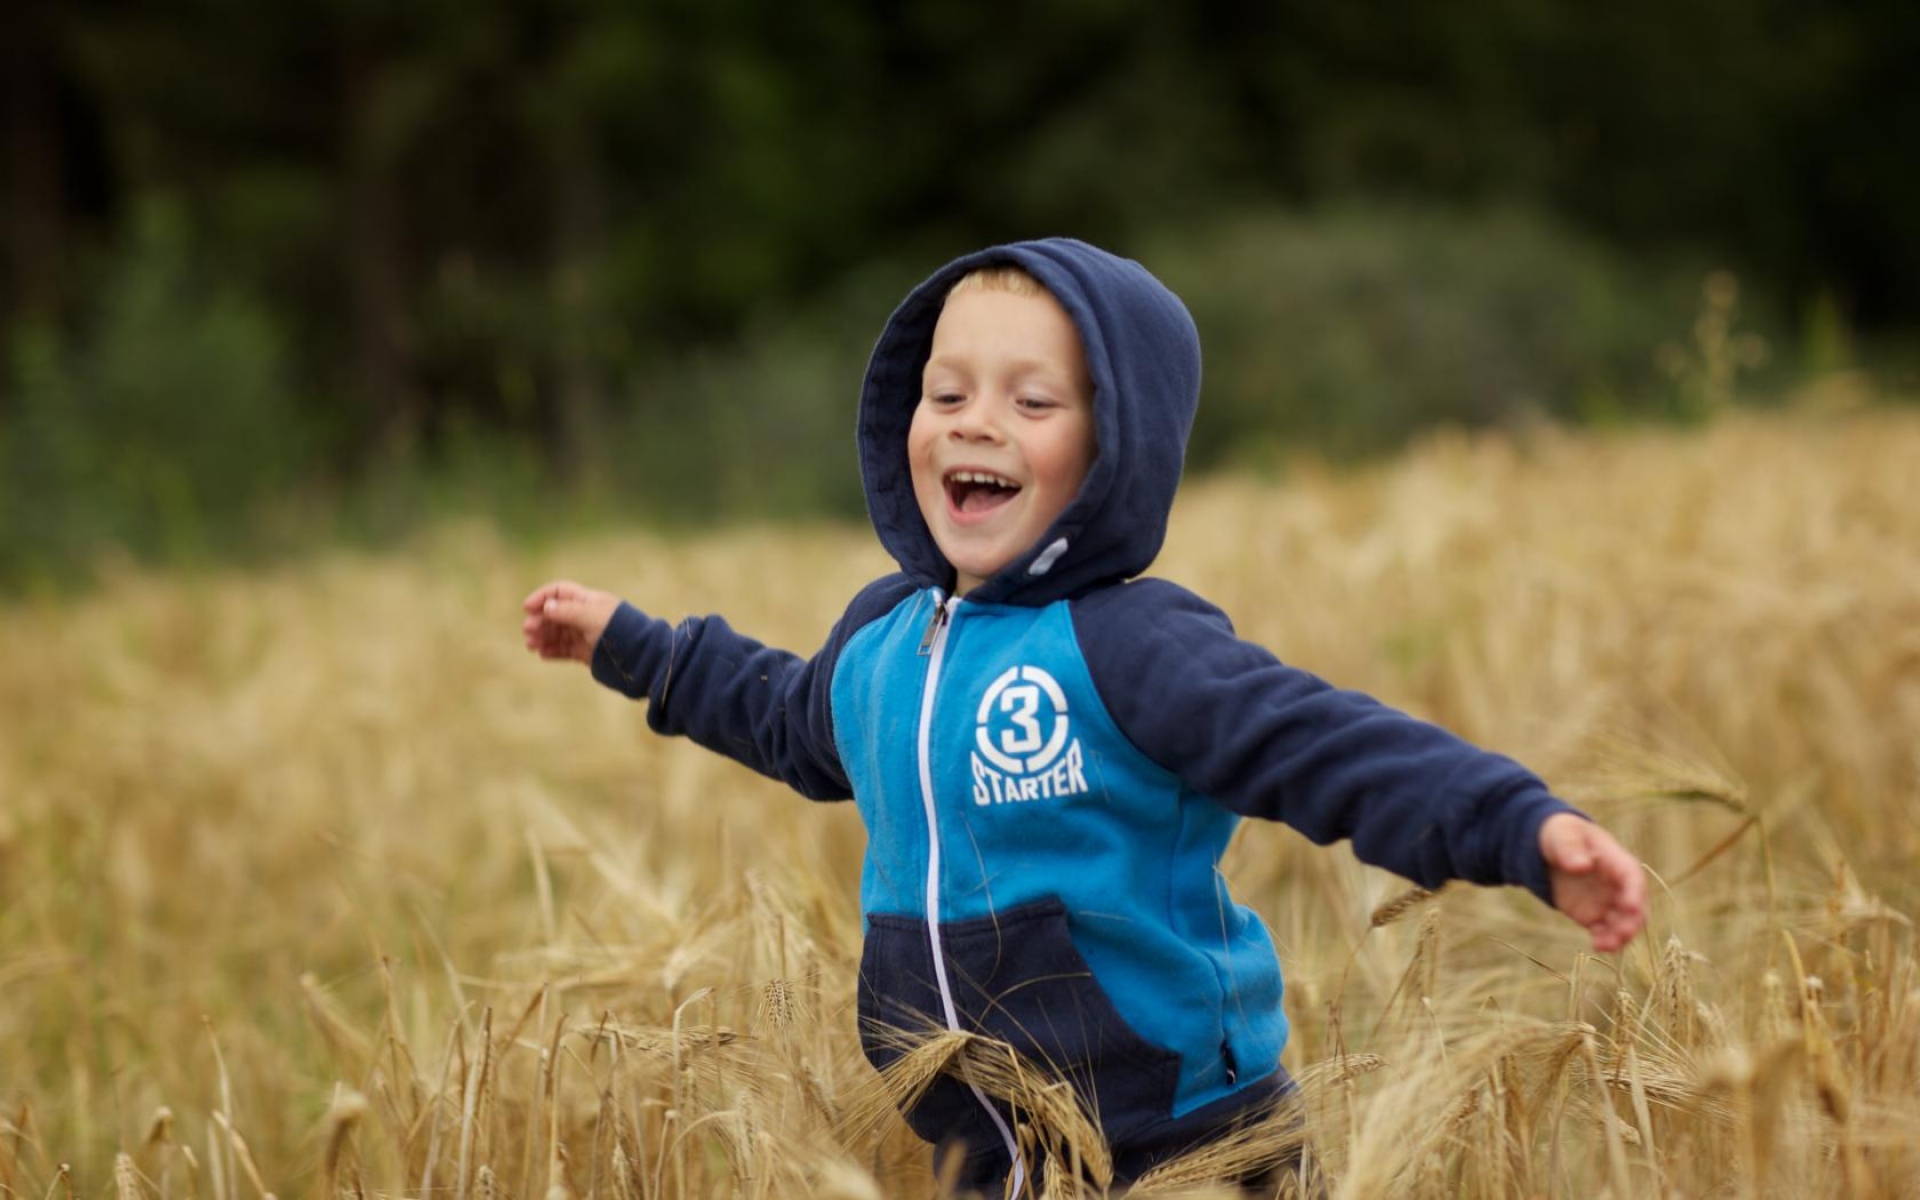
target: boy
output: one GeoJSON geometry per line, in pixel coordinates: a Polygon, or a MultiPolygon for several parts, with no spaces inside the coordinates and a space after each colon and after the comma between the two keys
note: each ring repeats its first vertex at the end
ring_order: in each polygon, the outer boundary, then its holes
{"type": "MultiPolygon", "coordinates": [[[[1636,860],[1521,767],[1355,693],[1338,691],[1236,637],[1221,612],[1169,582],[1135,579],[1158,554],[1198,399],[1199,340],[1183,305],[1139,265],[1067,239],[992,247],[948,264],[909,295],[883,330],[865,378],[857,429],[872,524],[901,569],[862,590],[811,661],[758,645],[713,616],[669,627],[605,593],[557,581],[526,598],[525,642],[544,657],[586,661],[597,681],[649,702],[652,728],[686,735],[819,799],[855,798],[870,836],[861,889],[866,929],[858,1002],[868,1056],[881,1067],[899,1055],[893,1030],[968,1029],[1000,1038],[1071,1083],[1108,1138],[1118,1183],[1268,1107],[1291,1086],[1278,1060],[1286,1035],[1278,960],[1264,926],[1229,896],[1216,866],[1242,814],[1285,820],[1319,843],[1350,837],[1359,856],[1430,887],[1450,878],[1524,885],[1590,929],[1597,950],[1620,949],[1643,923],[1644,885],[1636,860]]],[[[1000,1102],[944,1077],[905,1115],[922,1138],[966,1145],[963,1183],[1021,1189],[1029,1175],[1000,1102]]]]}

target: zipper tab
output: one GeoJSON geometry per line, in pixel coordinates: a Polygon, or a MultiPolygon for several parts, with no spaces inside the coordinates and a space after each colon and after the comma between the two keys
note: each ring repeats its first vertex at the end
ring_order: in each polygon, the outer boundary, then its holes
{"type": "Polygon", "coordinates": [[[928,657],[941,628],[946,622],[949,616],[948,603],[937,588],[933,593],[935,605],[933,613],[918,649],[918,657],[928,657]]]}

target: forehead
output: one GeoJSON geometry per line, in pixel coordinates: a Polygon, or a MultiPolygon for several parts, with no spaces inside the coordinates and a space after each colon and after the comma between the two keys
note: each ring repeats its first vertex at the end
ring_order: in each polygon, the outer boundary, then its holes
{"type": "Polygon", "coordinates": [[[990,366],[1025,365],[1055,369],[1081,380],[1086,376],[1085,356],[1079,332],[1063,307],[1047,291],[1016,292],[984,287],[957,289],[947,299],[934,328],[928,368],[950,365],[990,366]]]}

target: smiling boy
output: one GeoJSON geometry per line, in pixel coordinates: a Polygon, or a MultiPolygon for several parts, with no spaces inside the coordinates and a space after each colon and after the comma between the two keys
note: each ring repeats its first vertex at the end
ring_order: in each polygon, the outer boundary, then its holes
{"type": "Polygon", "coordinates": [[[1039,539],[1078,492],[1095,451],[1092,386],[1077,331],[1058,303],[1027,275],[1009,268],[989,268],[964,276],[947,297],[937,324],[906,443],[915,499],[938,547],[955,570],[954,594],[967,595],[1039,539]]]}
{"type": "MultiPolygon", "coordinates": [[[[544,657],[586,661],[599,682],[648,701],[652,728],[685,735],[819,799],[854,798],[869,834],[860,890],[866,930],[858,999],[867,1054],[882,1068],[900,1056],[898,1032],[943,1027],[995,1036],[1071,1085],[1108,1139],[1119,1183],[1269,1107],[1292,1086],[1279,1062],[1287,1031],[1277,954],[1259,918],[1229,895],[1217,865],[1242,815],[1284,820],[1318,843],[1350,838],[1358,856],[1431,888],[1448,879],[1523,885],[1591,930],[1596,950],[1618,950],[1643,924],[1644,884],[1634,858],[1517,764],[1355,693],[1336,689],[1236,637],[1223,613],[1173,583],[1140,578],[1162,542],[1199,391],[1199,343],[1184,306],[1140,265],[1068,239],[996,247],[946,265],[906,298],[881,334],[866,376],[858,422],[863,480],[876,533],[902,569],[863,588],[812,659],[764,647],[709,616],[669,626],[602,592],[557,581],[524,600],[526,644],[544,657]]],[[[964,1184],[1020,1194],[1031,1178],[1002,1102],[955,1078],[940,1078],[905,1115],[921,1137],[965,1146],[964,1184]]]]}

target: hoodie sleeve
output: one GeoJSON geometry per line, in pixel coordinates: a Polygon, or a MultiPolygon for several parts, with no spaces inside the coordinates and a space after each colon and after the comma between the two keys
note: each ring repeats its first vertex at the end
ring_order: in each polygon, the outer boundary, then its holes
{"type": "Polygon", "coordinates": [[[595,647],[590,670],[597,681],[629,697],[649,701],[648,723],[657,733],[687,736],[697,743],[790,786],[812,800],[850,799],[851,789],[833,739],[830,689],[834,666],[845,643],[863,625],[888,611],[911,587],[895,575],[864,588],[831,632],[825,646],[810,659],[764,645],[733,630],[721,616],[690,617],[673,626],[623,602],[595,647]]]}
{"type": "Polygon", "coordinates": [[[1479,884],[1518,884],[1551,904],[1550,880],[1538,844],[1540,826],[1554,813],[1576,811],[1550,794],[1542,780],[1511,759],[1478,748],[1437,726],[1417,720],[1358,692],[1340,690],[1237,637],[1223,612],[1173,584],[1150,580],[1104,588],[1074,603],[1075,632],[1098,693],[1122,732],[1143,753],[1195,790],[1242,814],[1284,821],[1320,845],[1347,837],[1359,858],[1431,888],[1454,878],[1479,884]]]}

